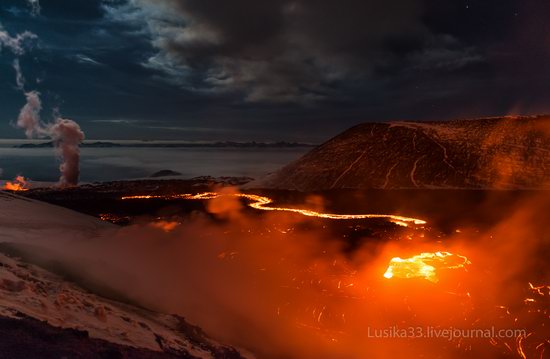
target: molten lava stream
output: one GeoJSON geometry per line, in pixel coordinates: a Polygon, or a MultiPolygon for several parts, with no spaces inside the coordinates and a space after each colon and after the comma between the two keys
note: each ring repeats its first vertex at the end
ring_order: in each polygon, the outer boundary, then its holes
{"type": "Polygon", "coordinates": [[[203,192],[205,193],[193,194],[155,195],[124,196],[120,199],[125,200],[154,199],[162,199],[171,200],[175,199],[194,200],[208,200],[217,198],[223,196],[233,196],[246,199],[252,202],[248,205],[252,208],[264,211],[276,211],[297,213],[309,217],[314,217],[327,219],[342,220],[373,219],[385,219],[394,224],[407,227],[411,225],[418,226],[426,225],[426,221],[420,219],[396,215],[380,214],[336,214],[319,212],[311,210],[285,207],[269,206],[275,201],[268,197],[251,194],[244,194],[240,193],[232,194],[222,194],[214,192],[203,192]]]}

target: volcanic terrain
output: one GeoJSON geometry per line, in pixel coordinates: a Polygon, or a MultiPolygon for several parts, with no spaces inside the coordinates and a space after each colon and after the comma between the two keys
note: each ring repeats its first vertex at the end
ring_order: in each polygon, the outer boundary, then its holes
{"type": "Polygon", "coordinates": [[[351,188],[356,189],[394,189],[399,188],[442,189],[550,189],[550,116],[531,117],[508,117],[440,122],[408,122],[366,123],[353,127],[316,148],[294,162],[258,181],[249,184],[248,188],[267,188],[306,191],[351,188]]]}

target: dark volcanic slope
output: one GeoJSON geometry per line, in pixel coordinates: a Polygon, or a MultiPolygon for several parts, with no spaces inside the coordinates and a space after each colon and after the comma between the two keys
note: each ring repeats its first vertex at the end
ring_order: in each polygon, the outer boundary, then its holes
{"type": "Polygon", "coordinates": [[[355,126],[311,151],[303,157],[261,180],[246,187],[290,189],[305,191],[350,188],[453,188],[476,189],[527,189],[550,188],[550,116],[512,117],[440,122],[414,122],[368,123],[355,126]]]}
{"type": "Polygon", "coordinates": [[[77,358],[130,358],[153,359],[194,359],[191,355],[182,354],[178,355],[164,352],[159,352],[111,343],[105,340],[90,338],[87,332],[82,330],[58,328],[32,318],[24,316],[20,319],[0,317],[0,333],[2,340],[0,340],[0,358],[22,359],[77,358]]]}

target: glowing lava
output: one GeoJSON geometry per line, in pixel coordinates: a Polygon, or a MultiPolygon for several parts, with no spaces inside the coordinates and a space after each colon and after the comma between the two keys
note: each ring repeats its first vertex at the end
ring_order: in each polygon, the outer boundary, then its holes
{"type": "Polygon", "coordinates": [[[418,226],[426,224],[426,221],[419,219],[395,215],[379,214],[340,214],[324,213],[311,210],[285,207],[270,206],[273,202],[272,198],[251,194],[244,194],[240,193],[234,194],[221,194],[214,192],[203,192],[205,193],[193,194],[155,195],[127,196],[121,198],[124,200],[149,199],[174,199],[197,200],[208,200],[217,198],[223,196],[234,196],[252,201],[249,206],[257,210],[270,211],[277,211],[297,213],[305,216],[339,220],[364,219],[385,219],[395,224],[402,226],[408,226],[412,224],[418,226]]]}
{"type": "Polygon", "coordinates": [[[22,176],[17,176],[13,182],[9,182],[9,181],[5,183],[2,189],[4,190],[17,191],[26,191],[28,190],[27,185],[27,180],[22,176]]]}
{"type": "Polygon", "coordinates": [[[384,275],[385,278],[423,278],[435,283],[439,281],[436,271],[439,269],[456,269],[463,268],[471,263],[466,257],[446,252],[437,252],[433,253],[422,253],[413,257],[404,259],[397,257],[392,258],[384,275]]]}

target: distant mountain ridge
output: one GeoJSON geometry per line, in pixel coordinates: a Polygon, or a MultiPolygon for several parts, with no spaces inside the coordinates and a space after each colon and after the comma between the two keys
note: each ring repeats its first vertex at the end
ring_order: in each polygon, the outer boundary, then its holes
{"type": "MultiPolygon", "coordinates": [[[[167,148],[278,148],[313,147],[313,144],[279,141],[281,142],[244,142],[224,141],[214,142],[192,143],[178,142],[174,143],[166,142],[146,142],[122,143],[103,141],[97,141],[93,142],[84,142],[79,146],[83,148],[167,148]]],[[[53,142],[36,143],[30,143],[15,145],[14,148],[53,148],[53,142]]]]}
{"type": "Polygon", "coordinates": [[[258,181],[251,183],[246,187],[301,190],[306,191],[351,188],[363,189],[376,188],[382,189],[431,188],[488,189],[550,189],[550,115],[525,117],[501,117],[441,122],[408,122],[364,123],[351,128],[314,149],[299,159],[258,181]]]}

